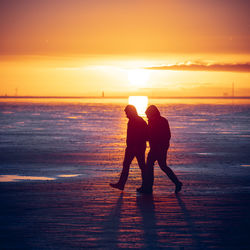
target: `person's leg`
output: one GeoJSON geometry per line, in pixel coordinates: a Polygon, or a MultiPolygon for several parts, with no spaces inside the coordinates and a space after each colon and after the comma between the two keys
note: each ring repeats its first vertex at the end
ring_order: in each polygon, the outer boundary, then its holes
{"type": "Polygon", "coordinates": [[[136,158],[141,171],[142,183],[141,187],[138,189],[143,189],[143,188],[145,184],[145,176],[146,178],[145,173],[146,175],[145,170],[146,170],[145,157],[145,149],[147,148],[141,148],[141,150],[140,148],[136,154],[136,158]]]}
{"type": "Polygon", "coordinates": [[[175,174],[170,167],[168,167],[166,162],[167,158],[167,150],[165,150],[158,152],[158,155],[157,160],[160,167],[166,174],[170,179],[176,186],[175,192],[177,193],[181,190],[182,184],[179,180],[177,176],[175,174]]]}
{"type": "Polygon", "coordinates": [[[144,188],[146,192],[152,192],[153,185],[154,179],[154,169],[153,167],[156,160],[156,156],[152,150],[150,150],[147,156],[146,166],[145,171],[145,177],[144,188]]]}
{"type": "Polygon", "coordinates": [[[123,168],[118,183],[114,184],[110,184],[111,187],[117,188],[121,190],[123,190],[127,180],[129,172],[130,165],[132,161],[135,156],[134,152],[131,150],[132,149],[126,148],[125,153],[123,164],[123,168]]]}

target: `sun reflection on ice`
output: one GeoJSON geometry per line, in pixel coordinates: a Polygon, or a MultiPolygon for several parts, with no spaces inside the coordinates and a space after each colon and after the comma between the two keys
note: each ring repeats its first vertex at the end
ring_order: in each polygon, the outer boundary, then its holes
{"type": "Polygon", "coordinates": [[[0,175],[0,182],[12,182],[25,180],[26,181],[42,180],[41,181],[55,180],[56,179],[51,177],[37,176],[28,176],[12,175],[0,175]]]}
{"type": "Polygon", "coordinates": [[[57,175],[58,177],[65,178],[76,177],[80,175],[78,174],[63,174],[61,175],[57,175]]]}
{"type": "Polygon", "coordinates": [[[130,105],[134,105],[136,107],[138,114],[138,115],[142,116],[146,116],[145,113],[146,110],[148,105],[148,97],[146,96],[129,96],[128,102],[130,105]]]}

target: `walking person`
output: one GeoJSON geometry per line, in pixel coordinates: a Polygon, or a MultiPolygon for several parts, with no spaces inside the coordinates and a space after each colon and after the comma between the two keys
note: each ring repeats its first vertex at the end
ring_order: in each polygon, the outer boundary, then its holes
{"type": "Polygon", "coordinates": [[[175,185],[175,193],[180,192],[183,184],[179,180],[173,171],[168,167],[166,162],[167,158],[167,153],[169,146],[171,135],[169,124],[167,119],[161,116],[159,110],[155,105],[152,105],[147,108],[146,113],[148,120],[148,138],[150,146],[150,150],[147,157],[146,170],[146,177],[145,183],[143,187],[137,189],[138,192],[145,193],[152,193],[152,189],[154,180],[154,172],[153,167],[156,160],[160,167],[166,174],[175,185]]]}
{"type": "Polygon", "coordinates": [[[136,157],[139,166],[141,170],[142,180],[142,184],[141,188],[144,189],[144,184],[145,176],[144,178],[145,168],[145,156],[146,144],[147,128],[147,124],[137,113],[136,108],[132,105],[127,105],[124,111],[125,111],[126,115],[129,120],[127,126],[127,137],[126,141],[127,147],[126,147],[122,170],[119,181],[116,183],[110,183],[111,187],[123,190],[127,180],[129,172],[130,165],[133,159],[136,157]]]}

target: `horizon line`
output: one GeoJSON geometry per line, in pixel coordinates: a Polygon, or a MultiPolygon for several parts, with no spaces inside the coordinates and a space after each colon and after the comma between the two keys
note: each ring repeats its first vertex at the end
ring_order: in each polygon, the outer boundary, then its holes
{"type": "Polygon", "coordinates": [[[0,99],[26,99],[24,98],[30,99],[28,98],[35,99],[47,99],[45,98],[52,99],[126,99],[130,97],[128,96],[147,96],[148,98],[155,99],[250,99],[250,96],[154,96],[140,95],[136,95],[116,96],[8,96],[4,95],[6,96],[0,96],[0,99]]]}

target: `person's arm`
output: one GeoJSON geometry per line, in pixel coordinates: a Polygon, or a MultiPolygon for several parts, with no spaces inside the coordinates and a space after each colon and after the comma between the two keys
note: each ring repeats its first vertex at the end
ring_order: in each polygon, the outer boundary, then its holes
{"type": "Polygon", "coordinates": [[[171,138],[171,133],[169,123],[167,119],[166,120],[166,127],[167,135],[167,139],[170,140],[171,138]]]}
{"type": "Polygon", "coordinates": [[[136,145],[138,134],[135,122],[130,120],[128,123],[127,134],[127,146],[130,147],[134,147],[136,145]]]}

